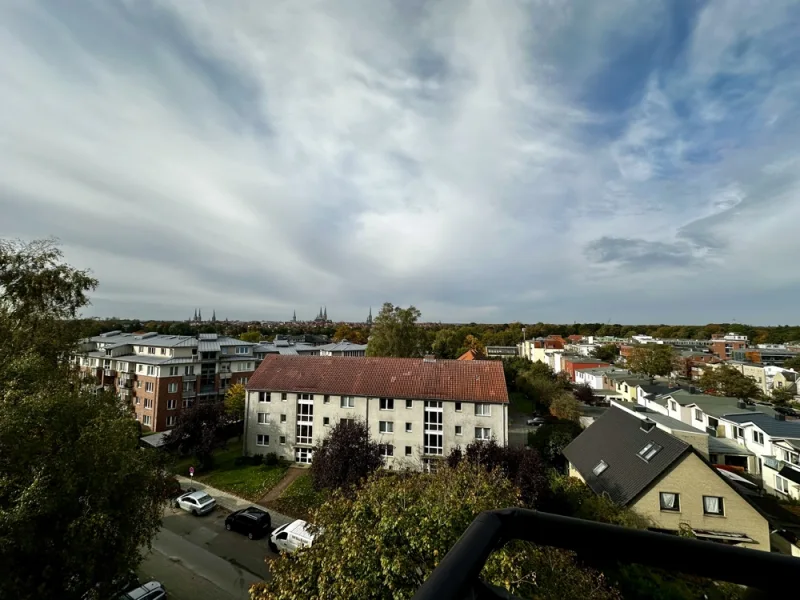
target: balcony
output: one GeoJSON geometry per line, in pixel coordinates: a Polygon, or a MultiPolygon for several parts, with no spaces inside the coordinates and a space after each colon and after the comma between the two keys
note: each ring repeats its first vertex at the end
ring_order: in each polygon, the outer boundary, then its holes
{"type": "Polygon", "coordinates": [[[183,375],[182,381],[187,382],[192,382],[196,381],[197,377],[197,375],[183,375]]]}
{"type": "Polygon", "coordinates": [[[190,390],[183,390],[182,395],[183,398],[187,398],[194,397],[196,396],[196,392],[195,388],[190,390]]]}
{"type": "Polygon", "coordinates": [[[212,385],[202,385],[199,392],[201,394],[213,394],[217,393],[217,391],[216,386],[212,385]]]}
{"type": "Polygon", "coordinates": [[[119,383],[120,387],[129,389],[133,387],[132,386],[133,382],[131,378],[127,378],[125,379],[121,379],[119,383]]]}
{"type": "Polygon", "coordinates": [[[107,368],[104,371],[104,376],[107,377],[115,377],[117,372],[113,369],[107,368]]]}
{"type": "Polygon", "coordinates": [[[781,466],[782,461],[773,456],[765,456],[763,458],[765,466],[777,471],[781,470],[781,466]]]}
{"type": "Polygon", "coordinates": [[[490,554],[504,544],[515,539],[574,551],[583,559],[605,562],[610,558],[619,563],[631,563],[739,584],[767,592],[766,596],[745,596],[750,597],[784,597],[787,578],[800,573],[800,560],[789,556],[667,534],[628,528],[535,511],[519,509],[505,509],[481,513],[472,523],[414,595],[413,600],[466,600],[471,599],[500,600],[513,598],[507,591],[490,585],[481,580],[479,575],[490,554]],[[781,573],[780,577],[768,574],[781,573]]]}

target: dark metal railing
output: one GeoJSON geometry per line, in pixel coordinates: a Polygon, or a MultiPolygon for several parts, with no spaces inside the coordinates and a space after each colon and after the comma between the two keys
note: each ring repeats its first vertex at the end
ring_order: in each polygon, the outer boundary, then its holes
{"type": "Polygon", "coordinates": [[[479,574],[490,554],[512,540],[521,540],[574,551],[583,559],[637,564],[734,583],[777,594],[786,589],[787,582],[797,581],[800,576],[800,559],[767,551],[754,550],[646,530],[634,529],[524,509],[506,509],[480,513],[414,596],[414,600],[464,600],[474,598],[511,598],[508,594],[499,592],[479,579],[479,574]]]}

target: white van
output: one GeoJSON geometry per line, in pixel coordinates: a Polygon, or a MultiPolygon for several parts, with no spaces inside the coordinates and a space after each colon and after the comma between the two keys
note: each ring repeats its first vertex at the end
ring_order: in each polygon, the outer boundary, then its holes
{"type": "Polygon", "coordinates": [[[307,529],[307,523],[302,520],[297,520],[293,522],[279,527],[271,533],[269,545],[272,551],[276,553],[282,551],[293,552],[300,548],[309,547],[312,545],[314,537],[307,529]]]}

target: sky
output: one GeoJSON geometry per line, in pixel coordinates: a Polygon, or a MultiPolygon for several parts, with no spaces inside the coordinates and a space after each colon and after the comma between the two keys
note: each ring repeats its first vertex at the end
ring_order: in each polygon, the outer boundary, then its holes
{"type": "Polygon", "coordinates": [[[384,302],[420,308],[424,321],[467,322],[796,323],[800,283],[800,6],[796,1],[482,0],[288,0],[220,2],[193,0],[3,0],[0,14],[0,238],[58,238],[70,264],[91,270],[100,282],[85,315],[170,319],[189,319],[195,308],[231,319],[310,319],[323,304],[333,320],[362,320],[384,302]]]}

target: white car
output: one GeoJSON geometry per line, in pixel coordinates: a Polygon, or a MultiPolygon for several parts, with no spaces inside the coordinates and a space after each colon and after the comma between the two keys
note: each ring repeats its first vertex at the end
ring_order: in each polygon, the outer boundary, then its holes
{"type": "Polygon", "coordinates": [[[157,581],[151,581],[118,596],[118,600],[164,600],[167,596],[166,591],[163,585],[157,581]]]}
{"type": "Polygon", "coordinates": [[[193,491],[180,495],[175,502],[175,507],[180,508],[189,512],[196,516],[206,514],[210,512],[215,508],[216,502],[210,495],[203,491],[193,491]]]}
{"type": "Polygon", "coordinates": [[[293,522],[277,528],[272,534],[270,538],[269,546],[272,551],[276,553],[283,551],[291,553],[301,548],[310,547],[315,537],[306,529],[307,523],[302,520],[297,520],[293,522]]]}

